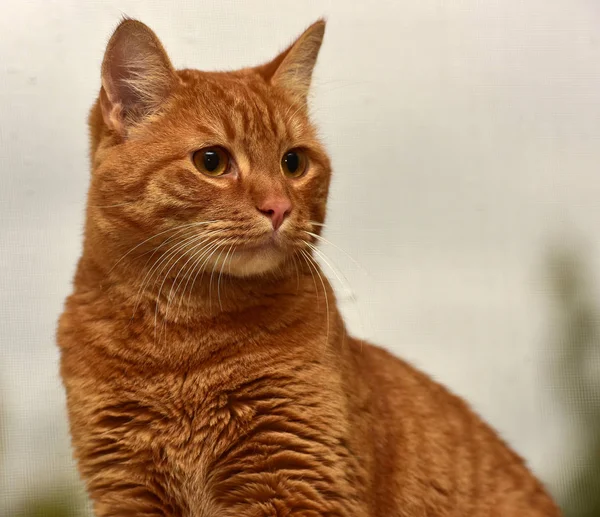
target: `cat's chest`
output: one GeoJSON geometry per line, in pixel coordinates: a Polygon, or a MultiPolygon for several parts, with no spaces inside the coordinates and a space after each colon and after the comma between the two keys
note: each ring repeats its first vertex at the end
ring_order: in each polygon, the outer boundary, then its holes
{"type": "Polygon", "coordinates": [[[146,414],[148,440],[146,444],[167,460],[189,465],[198,464],[210,465],[223,459],[226,451],[239,442],[249,439],[257,426],[277,426],[278,422],[294,418],[296,414],[312,414],[314,418],[331,417],[330,400],[336,389],[327,389],[323,380],[328,378],[335,384],[335,376],[329,367],[317,361],[311,363],[278,354],[263,354],[257,357],[226,357],[209,367],[182,370],[157,374],[143,380],[127,379],[128,404],[139,405],[141,414],[146,414]]]}
{"type": "Polygon", "coordinates": [[[225,503],[235,487],[247,483],[246,477],[262,472],[287,471],[298,467],[298,477],[305,477],[307,468],[317,455],[325,463],[323,476],[331,476],[333,468],[346,453],[340,448],[347,431],[341,403],[334,391],[323,390],[324,371],[322,365],[291,364],[276,370],[273,364],[266,363],[261,371],[254,367],[237,368],[226,363],[213,371],[206,370],[156,378],[156,385],[140,396],[139,404],[150,408],[155,415],[146,447],[152,451],[152,457],[160,459],[159,468],[170,477],[176,476],[176,483],[172,484],[185,500],[201,502],[209,500],[225,503]]]}
{"type": "MultiPolygon", "coordinates": [[[[91,455],[97,455],[98,448],[106,446],[107,435],[131,465],[137,465],[145,478],[179,508],[181,517],[226,515],[206,508],[237,508],[235,516],[254,515],[238,506],[266,500],[282,501],[302,488],[302,503],[307,509],[328,508],[331,515],[360,515],[342,510],[348,500],[356,500],[345,479],[347,472],[360,472],[357,451],[349,442],[351,431],[337,357],[322,346],[326,335],[309,334],[301,324],[284,332],[247,331],[241,332],[195,329],[186,332],[170,329],[168,347],[133,325],[125,331],[106,333],[98,360],[78,361],[77,350],[91,355],[95,348],[67,347],[63,354],[71,407],[76,408],[75,419],[86,413],[78,428],[83,431],[79,437],[91,455]],[[98,438],[94,441],[86,439],[91,434],[98,438]],[[337,491],[340,496],[330,501],[337,491]]],[[[80,342],[99,338],[87,332],[84,324],[72,337],[80,342]]]]}
{"type": "Polygon", "coordinates": [[[201,329],[175,337],[170,346],[171,359],[176,358],[178,365],[145,378],[136,393],[142,403],[153,407],[160,417],[155,420],[156,444],[164,448],[168,456],[185,456],[185,460],[209,462],[220,458],[225,450],[238,441],[246,439],[257,422],[266,419],[290,418],[290,412],[303,411],[308,407],[312,413],[324,412],[332,393],[338,393],[339,373],[325,356],[310,354],[311,347],[299,332],[290,329],[285,336],[246,331],[242,333],[220,332],[201,329]]]}

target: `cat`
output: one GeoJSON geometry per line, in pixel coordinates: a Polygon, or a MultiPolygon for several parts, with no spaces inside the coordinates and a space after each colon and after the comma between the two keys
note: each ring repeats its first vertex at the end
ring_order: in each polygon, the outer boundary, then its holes
{"type": "Polygon", "coordinates": [[[559,509],[525,464],[462,400],[405,362],[379,348],[348,336],[330,285],[315,260],[325,215],[332,166],[308,116],[307,96],[325,28],[323,19],[311,25],[293,44],[269,63],[232,72],[176,71],[157,36],[142,22],[125,18],[111,37],[102,63],[100,92],[89,116],[92,173],[88,195],[83,250],[57,332],[74,453],[97,517],[167,517],[350,516],[354,517],[489,516],[559,516],[559,509]]]}

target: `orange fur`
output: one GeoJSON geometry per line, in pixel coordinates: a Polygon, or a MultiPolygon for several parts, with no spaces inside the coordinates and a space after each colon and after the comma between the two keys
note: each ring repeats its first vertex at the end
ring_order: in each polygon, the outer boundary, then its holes
{"type": "Polygon", "coordinates": [[[311,247],[324,219],[331,170],[329,160],[308,117],[305,100],[325,25],[316,22],[298,41],[268,65],[231,72],[175,71],[157,38],[144,24],[128,19],[119,26],[106,51],[101,93],[90,115],[92,175],[88,198],[84,249],[58,331],[62,376],[65,383],[74,450],[97,516],[227,517],[290,516],[532,516],[559,516],[558,509],[521,460],[461,400],[407,364],[380,349],[350,337],[337,310],[332,289],[312,257],[311,247]],[[196,150],[216,144],[230,151],[233,173],[217,178],[200,175],[189,156],[196,150]],[[286,196],[294,208],[277,234],[258,208],[270,196],[286,196]],[[309,156],[309,171],[298,179],[285,178],[279,166],[284,152],[301,147],[309,156]]]}

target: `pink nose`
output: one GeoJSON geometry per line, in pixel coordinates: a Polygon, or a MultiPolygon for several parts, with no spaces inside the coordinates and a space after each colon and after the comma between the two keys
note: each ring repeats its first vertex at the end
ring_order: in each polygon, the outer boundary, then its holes
{"type": "Polygon", "coordinates": [[[269,198],[264,201],[257,207],[259,211],[271,219],[273,229],[276,230],[282,225],[285,219],[291,211],[292,207],[290,200],[285,197],[279,197],[275,198],[269,198]]]}

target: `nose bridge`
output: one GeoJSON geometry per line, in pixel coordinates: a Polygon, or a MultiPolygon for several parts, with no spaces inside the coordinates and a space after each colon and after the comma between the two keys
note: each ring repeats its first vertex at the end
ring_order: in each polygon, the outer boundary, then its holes
{"type": "Polygon", "coordinates": [[[283,177],[271,166],[271,170],[254,170],[252,174],[248,175],[248,179],[250,195],[256,206],[260,206],[270,199],[289,199],[289,194],[283,177]]]}
{"type": "Polygon", "coordinates": [[[248,178],[251,201],[257,211],[270,220],[274,231],[279,229],[292,210],[292,203],[283,176],[269,171],[271,173],[254,171],[252,178],[248,178]]]}

